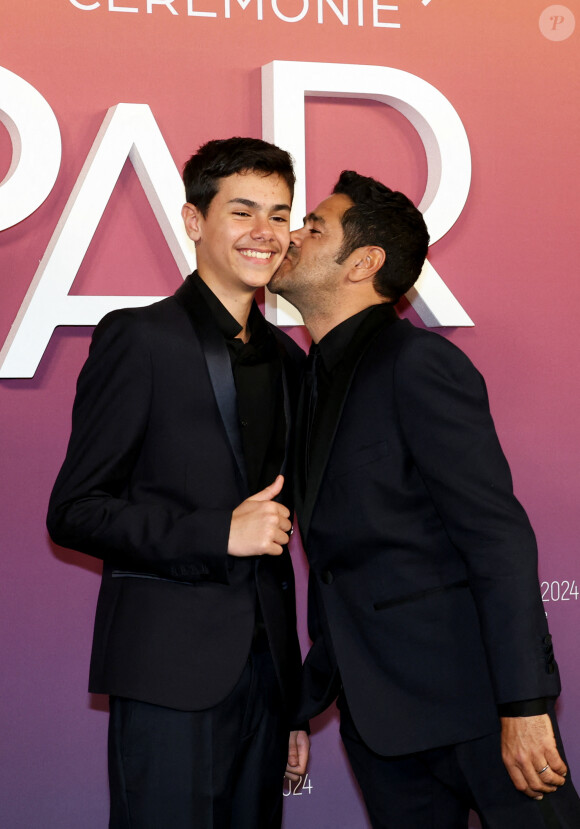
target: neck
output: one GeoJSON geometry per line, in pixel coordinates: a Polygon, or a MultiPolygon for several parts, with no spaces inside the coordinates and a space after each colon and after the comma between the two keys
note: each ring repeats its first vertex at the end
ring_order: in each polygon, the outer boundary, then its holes
{"type": "Polygon", "coordinates": [[[282,295],[298,309],[314,342],[318,343],[326,334],[338,325],[366,308],[386,301],[384,297],[380,296],[374,289],[371,283],[354,282],[346,280],[341,283],[329,287],[324,290],[314,290],[308,284],[300,285],[298,290],[281,291],[282,295]]]}
{"type": "Polygon", "coordinates": [[[330,331],[338,325],[366,308],[384,301],[377,294],[363,303],[359,303],[345,304],[339,307],[324,311],[320,310],[316,311],[307,309],[301,310],[304,322],[314,342],[317,343],[330,331]]]}
{"type": "Polygon", "coordinates": [[[303,315],[304,323],[310,334],[314,343],[318,343],[326,334],[343,321],[349,318],[351,314],[331,316],[327,315],[322,316],[306,314],[303,315]]]}

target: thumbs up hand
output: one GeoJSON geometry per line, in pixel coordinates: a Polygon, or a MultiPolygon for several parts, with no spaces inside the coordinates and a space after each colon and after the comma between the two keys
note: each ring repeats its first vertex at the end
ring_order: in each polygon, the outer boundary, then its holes
{"type": "Polygon", "coordinates": [[[284,482],[283,475],[278,475],[274,482],[259,492],[243,501],[232,513],[228,546],[228,554],[239,557],[262,555],[281,555],[283,546],[288,543],[291,526],[289,509],[273,500],[281,492],[284,482]]]}

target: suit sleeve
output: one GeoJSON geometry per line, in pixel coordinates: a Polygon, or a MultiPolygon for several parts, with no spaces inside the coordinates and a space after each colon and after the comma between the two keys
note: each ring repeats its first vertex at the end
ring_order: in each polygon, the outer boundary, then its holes
{"type": "Polygon", "coordinates": [[[498,704],[555,695],[560,691],[537,575],[537,548],[534,534],[523,508],[514,496],[510,470],[500,445],[490,412],[484,380],[466,356],[448,341],[434,335],[428,335],[407,345],[400,355],[395,371],[396,396],[400,425],[414,461],[448,535],[465,563],[469,585],[477,607],[483,637],[498,704]]]}
{"type": "Polygon", "coordinates": [[[139,502],[130,497],[131,483],[147,428],[153,390],[152,371],[146,332],[129,310],[108,314],[95,330],[88,358],[79,376],[72,420],[72,431],[66,457],[50,497],[47,524],[50,535],[56,543],[97,557],[114,566],[185,580],[207,579],[227,583],[227,550],[231,510],[202,508],[190,511],[168,499],[149,499],[139,502]]]}

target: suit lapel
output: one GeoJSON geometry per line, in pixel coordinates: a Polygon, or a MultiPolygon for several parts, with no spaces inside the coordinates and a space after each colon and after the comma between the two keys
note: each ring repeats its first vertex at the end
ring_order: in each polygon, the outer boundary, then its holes
{"type": "Polygon", "coordinates": [[[246,497],[249,493],[248,482],[238,418],[236,391],[229,353],[223,337],[217,327],[212,322],[211,314],[201,294],[197,289],[190,275],[176,293],[175,298],[187,311],[200,343],[204,356],[217,405],[238,470],[246,497]]]}
{"type": "Polygon", "coordinates": [[[288,364],[289,359],[282,343],[278,338],[277,330],[274,326],[269,325],[270,330],[274,336],[282,370],[283,407],[285,422],[285,446],[284,457],[280,473],[285,476],[287,471],[291,446],[291,436],[292,416],[291,401],[288,383],[288,371],[292,369],[288,364]]]}
{"type": "Polygon", "coordinates": [[[282,475],[286,476],[289,459],[290,447],[291,425],[291,415],[290,398],[284,361],[282,359],[282,374],[283,400],[285,423],[285,447],[283,463],[280,472],[282,475]]]}
{"type": "Polygon", "coordinates": [[[300,517],[299,523],[302,527],[302,522],[301,517],[303,512],[304,506],[306,486],[305,449],[307,434],[307,417],[306,415],[308,403],[307,384],[304,376],[300,389],[296,409],[296,416],[295,437],[293,449],[294,491],[294,499],[297,513],[300,517]]]}
{"type": "MultiPolygon", "coordinates": [[[[359,362],[381,330],[398,320],[397,311],[389,304],[383,304],[375,307],[365,318],[355,333],[342,360],[334,370],[330,389],[327,399],[320,401],[319,424],[317,430],[318,438],[310,453],[311,460],[309,473],[304,493],[299,483],[296,494],[296,501],[302,538],[306,542],[313,511],[350,386],[359,362]]],[[[305,480],[303,443],[305,439],[304,428],[306,403],[303,384],[299,402],[298,415],[299,432],[297,441],[296,476],[298,483],[305,480]]]]}

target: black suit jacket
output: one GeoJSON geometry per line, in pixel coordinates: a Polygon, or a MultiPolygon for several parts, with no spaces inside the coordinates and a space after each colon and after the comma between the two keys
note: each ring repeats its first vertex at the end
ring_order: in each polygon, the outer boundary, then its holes
{"type": "MultiPolygon", "coordinates": [[[[147,307],[109,313],[96,328],[87,362],[79,375],[70,444],[49,503],[48,527],[54,542],[103,559],[104,567],[96,615],[89,689],[190,711],[214,705],[228,694],[241,674],[250,649],[258,594],[281,687],[289,707],[293,707],[301,659],[296,636],[294,578],[288,550],[279,557],[233,558],[226,554],[232,510],[248,496],[231,363],[226,344],[190,276],[174,296],[147,307]]],[[[284,333],[271,325],[283,364],[288,450],[290,401],[296,393],[303,353],[284,333]]],[[[288,489],[280,498],[288,504],[288,489]]]]}
{"type": "Polygon", "coordinates": [[[524,511],[513,495],[511,476],[491,419],[484,380],[465,355],[445,339],[400,320],[389,305],[375,307],[360,326],[334,379],[331,393],[322,406],[306,491],[297,493],[297,509],[302,536],[310,563],[309,618],[312,647],[305,664],[303,717],[320,712],[336,694],[337,669],[354,722],[368,747],[383,755],[398,755],[471,739],[498,730],[497,704],[558,694],[559,683],[537,579],[537,554],[534,536],[524,511]]]}

